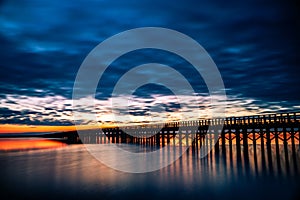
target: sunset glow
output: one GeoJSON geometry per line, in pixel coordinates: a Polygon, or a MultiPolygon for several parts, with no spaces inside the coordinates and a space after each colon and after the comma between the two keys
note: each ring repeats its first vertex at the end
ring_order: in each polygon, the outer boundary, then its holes
{"type": "Polygon", "coordinates": [[[71,131],[75,130],[75,127],[73,126],[35,126],[23,125],[7,124],[3,124],[5,125],[0,125],[0,133],[16,133],[35,132],[48,132],[65,131],[71,131]]]}
{"type": "MultiPolygon", "coordinates": [[[[76,127],[74,126],[35,126],[25,125],[7,124],[3,124],[5,125],[0,125],[0,134],[7,133],[39,133],[52,132],[56,132],[73,131],[78,130],[93,129],[98,128],[101,126],[93,125],[85,125],[76,127]]],[[[101,128],[110,127],[114,125],[102,125],[101,128]]]]}

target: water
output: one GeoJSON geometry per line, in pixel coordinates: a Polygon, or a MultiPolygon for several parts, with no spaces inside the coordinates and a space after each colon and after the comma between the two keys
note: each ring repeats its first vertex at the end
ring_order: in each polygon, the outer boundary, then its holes
{"type": "MultiPolygon", "coordinates": [[[[48,149],[13,151],[0,152],[1,199],[234,199],[238,198],[249,199],[300,199],[300,149],[298,144],[293,148],[289,144],[287,155],[282,144],[277,151],[273,144],[270,152],[263,150],[259,145],[254,149],[251,144],[246,152],[242,147],[240,156],[237,156],[236,146],[221,148],[217,151],[213,150],[204,158],[200,159],[197,151],[191,148],[179,159],[174,163],[157,171],[141,174],[133,174],[117,171],[106,166],[89,154],[83,145],[70,145],[63,147],[48,149]]],[[[135,151],[137,145],[123,144],[123,148],[135,151]]]]}

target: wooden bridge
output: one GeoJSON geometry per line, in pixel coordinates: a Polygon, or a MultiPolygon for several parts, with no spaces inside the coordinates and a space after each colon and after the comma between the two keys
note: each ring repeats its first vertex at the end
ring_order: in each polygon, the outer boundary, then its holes
{"type": "Polygon", "coordinates": [[[287,113],[264,115],[237,117],[230,117],[223,119],[173,122],[164,124],[148,124],[140,125],[109,128],[88,130],[78,132],[64,132],[45,134],[25,135],[21,134],[13,135],[14,134],[1,135],[1,137],[42,137],[64,139],[66,143],[72,144],[79,143],[92,143],[96,144],[111,143],[128,143],[144,145],[154,145],[161,147],[168,145],[180,146],[184,145],[191,146],[204,145],[204,142],[208,142],[208,145],[214,145],[217,150],[220,145],[225,144],[248,147],[249,142],[254,145],[275,144],[299,144],[300,118],[300,112],[295,112],[291,113],[287,113]]]}
{"type": "Polygon", "coordinates": [[[66,143],[105,144],[113,143],[120,144],[126,143],[139,146],[148,149],[153,150],[164,147],[177,147],[172,150],[188,147],[200,158],[203,151],[207,151],[208,159],[218,161],[221,156],[230,162],[230,166],[234,166],[235,161],[238,164],[243,163],[244,167],[250,167],[250,162],[254,162],[255,169],[257,172],[260,165],[265,169],[282,171],[284,169],[292,173],[292,169],[298,173],[299,167],[297,164],[299,158],[300,148],[299,134],[300,130],[300,113],[287,113],[264,115],[237,117],[231,117],[223,119],[176,122],[172,123],[108,128],[100,130],[88,130],[80,132],[79,135],[75,132],[56,133],[51,135],[47,135],[47,137],[64,138],[66,143]]]}
{"type": "Polygon", "coordinates": [[[128,143],[163,147],[167,145],[181,146],[184,145],[196,147],[200,147],[206,143],[208,145],[214,145],[217,150],[221,144],[227,144],[231,145],[235,144],[239,148],[243,145],[246,149],[250,141],[254,145],[261,145],[282,144],[286,145],[289,143],[294,145],[299,142],[300,117],[300,113],[280,113],[282,114],[277,114],[237,117],[231,117],[223,119],[175,122],[163,124],[152,124],[122,127],[106,128],[101,130],[91,130],[80,132],[80,138],[83,143],[95,143],[99,144],[108,143],[128,143]],[[219,130],[221,126],[223,130],[219,130]]]}
{"type": "MultiPolygon", "coordinates": [[[[235,158],[238,163],[243,162],[245,167],[249,167],[249,163],[253,160],[257,169],[259,161],[265,169],[267,163],[271,170],[280,170],[284,166],[288,172],[293,167],[294,171],[298,171],[297,160],[297,156],[299,156],[300,144],[299,136],[300,128],[300,113],[283,113],[276,114],[238,117],[231,117],[223,119],[175,122],[173,123],[161,124],[108,128],[96,131],[87,131],[80,134],[80,138],[83,143],[99,144],[118,143],[122,143],[135,144],[140,146],[160,148],[165,147],[175,147],[181,149],[188,146],[198,156],[202,158],[208,154],[211,161],[212,155],[225,157],[229,156],[230,164],[235,158]],[[294,166],[289,166],[292,159],[294,166]],[[284,158],[284,164],[281,163],[284,158]],[[211,149],[212,153],[209,153],[211,149]]],[[[79,140],[79,137],[73,139],[79,140]]]]}

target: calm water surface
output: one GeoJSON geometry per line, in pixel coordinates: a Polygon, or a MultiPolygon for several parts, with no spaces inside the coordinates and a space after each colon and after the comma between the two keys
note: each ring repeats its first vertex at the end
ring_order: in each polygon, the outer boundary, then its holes
{"type": "MultiPolygon", "coordinates": [[[[249,199],[300,199],[300,151],[298,143],[294,149],[289,145],[287,154],[281,144],[278,152],[273,145],[270,153],[258,146],[254,149],[250,144],[246,155],[242,148],[240,156],[236,156],[237,151],[234,146],[230,149],[228,145],[217,152],[213,150],[205,158],[199,159],[197,151],[190,149],[178,160],[169,166],[157,171],[141,174],[133,174],[116,171],[101,163],[88,153],[83,145],[70,145],[53,149],[47,149],[0,152],[1,199],[234,199],[238,198],[249,199]]],[[[124,148],[135,150],[138,146],[124,144],[124,148]]]]}

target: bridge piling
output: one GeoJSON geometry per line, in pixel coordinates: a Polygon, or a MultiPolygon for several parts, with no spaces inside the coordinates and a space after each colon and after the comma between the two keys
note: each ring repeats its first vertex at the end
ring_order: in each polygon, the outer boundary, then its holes
{"type": "MultiPolygon", "coordinates": [[[[167,145],[179,146],[180,149],[184,145],[188,146],[191,145],[195,149],[203,150],[201,147],[206,151],[212,149],[216,152],[226,152],[226,144],[229,148],[229,155],[233,154],[233,148],[236,148],[237,155],[237,159],[241,159],[241,155],[247,159],[249,146],[251,146],[248,139],[252,140],[251,145],[252,143],[255,157],[261,153],[262,158],[262,162],[266,161],[272,164],[272,143],[276,149],[276,157],[279,157],[280,153],[281,144],[283,144],[283,151],[285,155],[287,168],[294,169],[299,166],[288,166],[288,159],[296,160],[296,152],[300,143],[299,139],[300,121],[300,113],[285,113],[279,114],[242,117],[231,117],[223,119],[204,120],[185,122],[176,122],[166,124],[160,131],[156,132],[158,125],[128,126],[121,129],[117,127],[113,128],[103,128],[100,132],[95,130],[89,131],[85,134],[80,134],[81,141],[85,143],[105,144],[112,143],[126,143],[137,144],[145,146],[152,146],[163,147],[167,145]],[[214,126],[222,123],[224,124],[223,130],[217,130],[214,126]],[[126,133],[126,129],[135,134],[131,135],[126,133]],[[260,147],[261,151],[259,153],[255,150],[260,147]],[[291,146],[292,152],[289,151],[291,146]]],[[[56,133],[52,136],[64,138],[67,143],[78,143],[79,139],[78,135],[67,133],[56,133]]],[[[277,166],[283,167],[281,161],[276,158],[277,166]]]]}

